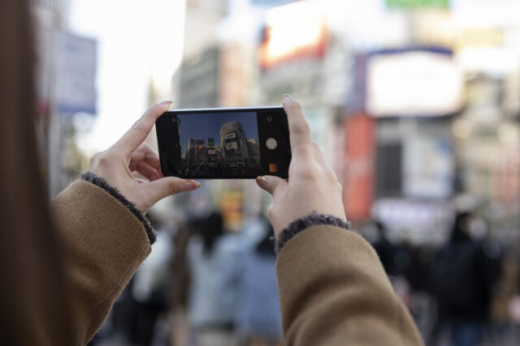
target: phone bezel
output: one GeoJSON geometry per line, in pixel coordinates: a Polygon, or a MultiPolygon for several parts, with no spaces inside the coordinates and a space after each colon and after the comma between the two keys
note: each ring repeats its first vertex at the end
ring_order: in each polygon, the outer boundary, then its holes
{"type": "MultiPolygon", "coordinates": [[[[283,114],[285,117],[285,121],[282,125],[283,127],[278,131],[287,131],[287,138],[276,138],[280,143],[280,152],[284,150],[283,144],[288,150],[287,171],[283,171],[278,173],[268,173],[266,172],[260,175],[271,174],[287,179],[288,177],[288,169],[291,158],[287,117],[282,106],[262,106],[260,107],[237,107],[215,108],[199,108],[177,109],[167,111],[156,121],[156,125],[159,123],[161,118],[168,114],[172,115],[181,114],[217,113],[242,112],[256,112],[257,125],[260,154],[261,170],[264,166],[265,161],[272,156],[274,151],[264,148],[265,137],[270,138],[274,136],[268,136],[269,132],[262,132],[261,128],[265,128],[265,126],[261,126],[259,122],[261,115],[265,115],[270,113],[277,114],[283,114]]],[[[236,179],[254,179],[255,177],[249,175],[239,176],[220,176],[216,177],[194,176],[188,175],[184,176],[180,175],[172,175],[187,179],[223,180],[236,179]]],[[[160,134],[159,126],[156,126],[156,132],[159,150],[161,168],[165,173],[164,161],[162,155],[163,152],[169,153],[165,148],[160,148],[163,141],[159,138],[160,134]]],[[[166,171],[170,171],[169,167],[166,171]]],[[[283,154],[279,153],[280,157],[283,154]]]]}

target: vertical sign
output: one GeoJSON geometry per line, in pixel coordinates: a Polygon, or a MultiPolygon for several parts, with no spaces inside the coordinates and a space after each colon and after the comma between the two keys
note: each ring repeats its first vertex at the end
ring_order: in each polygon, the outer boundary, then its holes
{"type": "Polygon", "coordinates": [[[347,161],[345,173],[345,179],[343,199],[346,209],[347,217],[352,220],[364,220],[370,218],[372,206],[374,185],[374,120],[363,113],[358,113],[348,117],[345,123],[346,129],[346,155],[347,161]]]}
{"type": "Polygon", "coordinates": [[[90,39],[81,37],[67,33],[63,33],[60,38],[60,47],[58,69],[58,75],[57,94],[59,111],[64,114],[71,114],[79,112],[96,113],[96,91],[95,82],[97,62],[97,41],[90,39]]]}

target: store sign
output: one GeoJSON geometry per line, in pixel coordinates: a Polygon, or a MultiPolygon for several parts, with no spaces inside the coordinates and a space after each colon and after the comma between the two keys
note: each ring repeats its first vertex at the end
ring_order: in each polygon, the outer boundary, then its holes
{"type": "Polygon", "coordinates": [[[272,67],[277,64],[285,61],[306,58],[320,58],[324,56],[328,38],[328,31],[326,23],[326,16],[322,8],[318,2],[314,1],[311,2],[303,1],[272,9],[268,13],[266,27],[264,34],[264,40],[261,45],[260,54],[260,61],[262,68],[267,69],[272,67]]]}
{"type": "Polygon", "coordinates": [[[450,4],[450,0],[386,0],[386,3],[389,8],[419,8],[423,7],[444,8],[449,8],[450,4]]]}
{"type": "Polygon", "coordinates": [[[351,220],[365,220],[371,217],[374,181],[374,120],[365,114],[360,113],[348,117],[346,123],[346,158],[343,199],[347,214],[351,220]]]}
{"type": "Polygon", "coordinates": [[[233,132],[231,133],[229,133],[224,135],[224,139],[226,139],[235,138],[236,136],[237,135],[233,132]]]}
{"type": "Polygon", "coordinates": [[[409,116],[439,116],[452,114],[458,112],[463,106],[463,88],[464,84],[463,75],[453,61],[451,51],[440,49],[407,49],[403,50],[393,50],[376,52],[371,54],[367,63],[367,91],[366,108],[368,113],[376,117],[409,116]]]}
{"type": "Polygon", "coordinates": [[[97,42],[94,40],[66,33],[60,36],[60,47],[58,65],[57,89],[58,107],[60,112],[64,114],[71,114],[79,112],[92,113],[96,113],[96,100],[97,96],[95,83],[97,66],[97,42]]]}

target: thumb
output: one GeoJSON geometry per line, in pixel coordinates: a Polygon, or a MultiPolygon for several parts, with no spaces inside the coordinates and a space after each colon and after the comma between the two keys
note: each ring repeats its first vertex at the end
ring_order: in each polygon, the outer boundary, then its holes
{"type": "Polygon", "coordinates": [[[259,186],[259,187],[268,192],[274,197],[276,193],[280,186],[284,186],[287,182],[283,179],[279,177],[273,176],[260,176],[256,178],[256,181],[259,186]]]}
{"type": "Polygon", "coordinates": [[[162,199],[171,195],[175,195],[182,192],[192,191],[200,187],[201,185],[200,183],[192,180],[187,180],[176,177],[166,177],[154,181],[147,184],[146,188],[148,189],[156,202],[162,199]]]}

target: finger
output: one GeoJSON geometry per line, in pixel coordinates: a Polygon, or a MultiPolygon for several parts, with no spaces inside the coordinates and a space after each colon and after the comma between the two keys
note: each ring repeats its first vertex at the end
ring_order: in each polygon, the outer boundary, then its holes
{"type": "Polygon", "coordinates": [[[160,164],[160,159],[158,154],[149,144],[145,142],[139,146],[139,148],[132,153],[129,165],[130,169],[133,171],[138,164],[143,161],[158,171],[162,178],[163,177],[160,164]]]}
{"type": "Polygon", "coordinates": [[[274,197],[279,189],[287,184],[287,181],[279,177],[273,176],[260,176],[256,178],[256,181],[259,186],[259,187],[268,192],[274,197]]]}
{"type": "Polygon", "coordinates": [[[147,188],[153,200],[153,204],[162,199],[168,196],[174,195],[183,192],[192,191],[200,187],[201,185],[200,183],[192,180],[187,180],[176,177],[168,177],[166,178],[162,178],[147,184],[147,188]]]}
{"type": "Polygon", "coordinates": [[[158,179],[162,178],[161,174],[154,168],[149,165],[143,161],[142,161],[137,164],[137,165],[135,170],[150,181],[154,181],[158,179]]]}
{"type": "Polygon", "coordinates": [[[312,142],[310,128],[306,120],[301,107],[290,95],[286,94],[285,93],[283,101],[283,106],[287,116],[290,135],[290,141],[292,154],[294,159],[307,158],[312,157],[312,142]]]}
{"type": "Polygon", "coordinates": [[[317,143],[313,142],[313,153],[314,158],[319,164],[327,166],[326,163],[325,159],[317,143]]]}
{"type": "Polygon", "coordinates": [[[165,101],[154,105],[147,110],[140,119],[135,122],[134,124],[113,147],[119,149],[128,154],[130,154],[138,148],[144,141],[154,125],[156,120],[169,109],[170,105],[174,102],[169,101],[165,101]]]}
{"type": "Polygon", "coordinates": [[[148,143],[144,142],[143,145],[144,152],[145,154],[143,160],[148,164],[154,168],[158,170],[160,170],[161,166],[160,165],[160,159],[158,154],[156,150],[151,146],[148,143]]]}
{"type": "Polygon", "coordinates": [[[324,156],[318,145],[314,142],[313,143],[313,147],[314,151],[313,152],[315,161],[323,168],[324,172],[328,172],[329,176],[335,181],[337,181],[337,177],[336,174],[332,168],[327,164],[324,156]]]}

